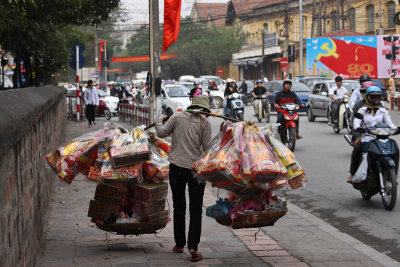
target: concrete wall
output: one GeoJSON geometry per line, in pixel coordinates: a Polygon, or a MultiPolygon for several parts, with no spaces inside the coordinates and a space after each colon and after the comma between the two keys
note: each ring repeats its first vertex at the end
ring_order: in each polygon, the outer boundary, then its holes
{"type": "Polygon", "coordinates": [[[47,86],[38,88],[29,88],[0,91],[0,266],[34,266],[39,255],[43,229],[51,196],[52,181],[54,181],[54,174],[47,166],[45,155],[56,148],[60,144],[63,130],[64,121],[66,116],[65,89],[53,86],[47,86]]]}

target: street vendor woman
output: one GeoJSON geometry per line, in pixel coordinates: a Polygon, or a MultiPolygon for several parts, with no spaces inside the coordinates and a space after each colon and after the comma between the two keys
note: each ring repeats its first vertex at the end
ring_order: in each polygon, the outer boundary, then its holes
{"type": "MultiPolygon", "coordinates": [[[[186,112],[177,112],[169,118],[169,120],[163,125],[164,114],[158,118],[155,126],[157,135],[162,138],[172,135],[172,148],[169,156],[170,166],[169,178],[173,201],[174,214],[173,218],[174,222],[174,234],[176,246],[172,250],[177,253],[183,253],[186,242],[186,227],[185,223],[186,205],[186,185],[188,185],[189,195],[189,202],[190,220],[187,245],[190,253],[190,260],[193,262],[198,261],[203,259],[202,255],[198,253],[198,245],[200,241],[201,234],[203,197],[205,188],[205,182],[194,177],[192,170],[193,163],[202,157],[203,152],[209,150],[211,145],[212,135],[211,124],[205,116],[186,112]]],[[[193,97],[191,106],[187,109],[209,112],[209,101],[208,97],[201,95],[193,97]]]]}

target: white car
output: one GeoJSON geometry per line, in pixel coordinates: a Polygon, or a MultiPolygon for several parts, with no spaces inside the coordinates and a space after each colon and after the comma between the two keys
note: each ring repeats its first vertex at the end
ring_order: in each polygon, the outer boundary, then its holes
{"type": "Polygon", "coordinates": [[[100,90],[98,90],[98,92],[99,98],[103,100],[104,101],[111,112],[113,114],[117,114],[118,110],[118,106],[119,98],[114,96],[111,96],[104,92],[100,90]]]}
{"type": "Polygon", "coordinates": [[[169,116],[173,115],[174,113],[183,111],[187,109],[187,107],[191,105],[191,102],[189,98],[190,90],[186,87],[182,85],[164,85],[162,88],[162,105],[166,115],[169,116]]]}

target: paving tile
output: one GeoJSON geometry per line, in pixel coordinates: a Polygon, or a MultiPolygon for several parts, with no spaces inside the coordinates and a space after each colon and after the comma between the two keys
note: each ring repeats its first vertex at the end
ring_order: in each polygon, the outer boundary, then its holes
{"type": "Polygon", "coordinates": [[[285,256],[289,256],[289,254],[284,250],[266,250],[264,251],[254,251],[254,254],[259,257],[274,257],[285,256]]]}

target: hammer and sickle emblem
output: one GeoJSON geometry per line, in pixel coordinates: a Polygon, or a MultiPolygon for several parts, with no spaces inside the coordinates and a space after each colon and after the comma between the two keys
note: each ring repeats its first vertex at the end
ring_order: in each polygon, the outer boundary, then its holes
{"type": "Polygon", "coordinates": [[[336,52],[337,46],[336,48],[336,44],[330,37],[329,40],[330,40],[332,45],[332,50],[329,46],[329,43],[326,43],[322,44],[321,49],[322,50],[327,51],[327,53],[323,54],[320,53],[316,58],[318,60],[320,60],[321,57],[328,57],[332,56],[336,58],[336,59],[340,57],[339,56],[336,52]]]}

